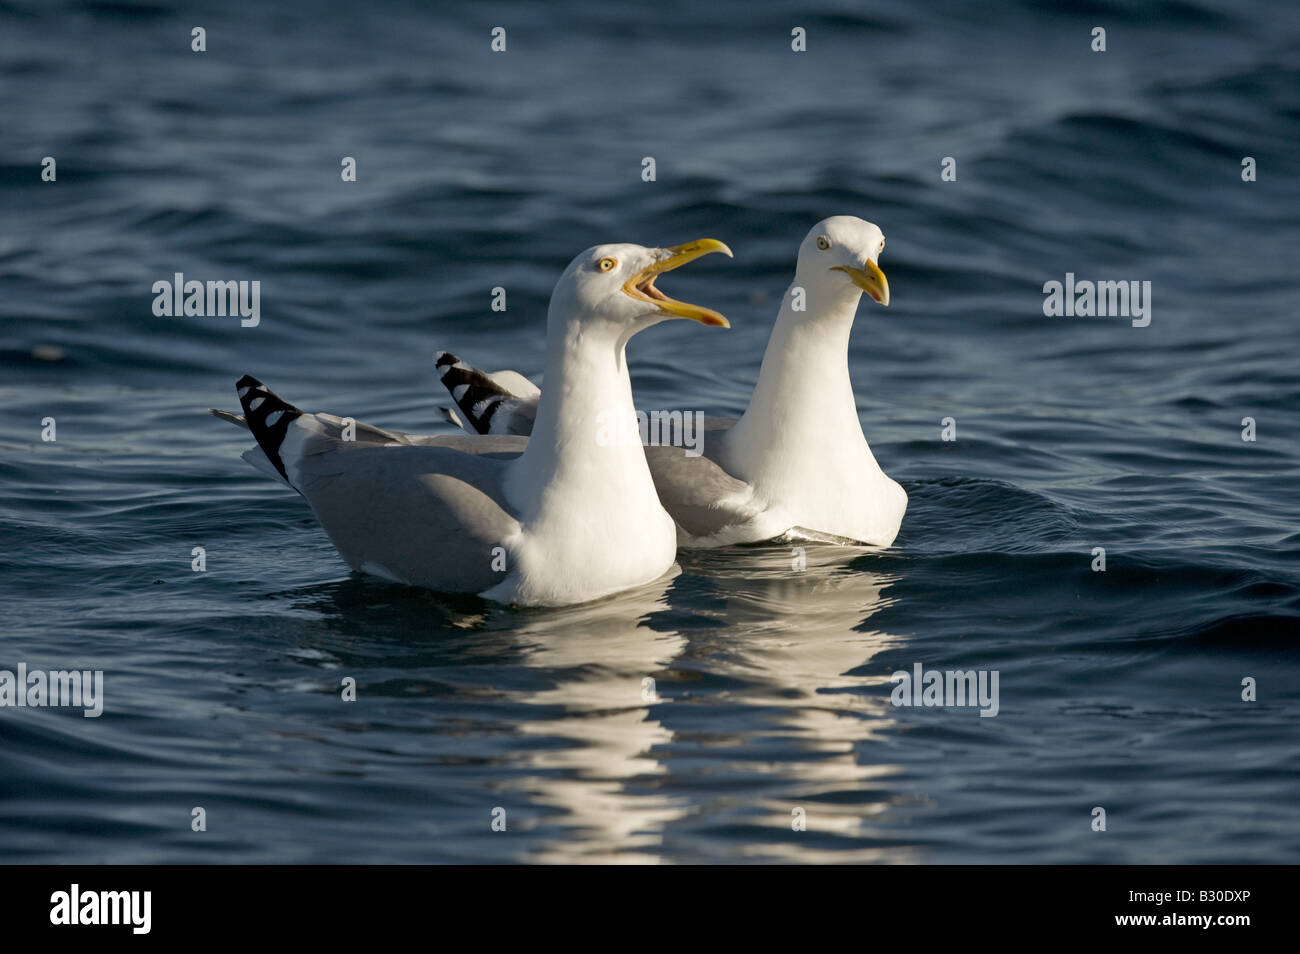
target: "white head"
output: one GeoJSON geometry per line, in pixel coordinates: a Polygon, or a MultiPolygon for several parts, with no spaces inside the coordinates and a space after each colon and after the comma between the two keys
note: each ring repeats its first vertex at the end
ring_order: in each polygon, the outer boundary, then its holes
{"type": "Polygon", "coordinates": [[[857,217],[840,215],[824,219],[810,231],[800,246],[795,283],[805,288],[810,298],[824,296],[839,297],[854,288],[866,292],[879,304],[888,305],[890,298],[888,282],[878,265],[878,258],[885,245],[885,238],[878,226],[857,217]]]}
{"type": "Polygon", "coordinates": [[[701,239],[686,244],[667,248],[648,248],[633,244],[609,244],[592,247],[574,258],[559,279],[552,294],[549,313],[551,321],[579,322],[585,329],[605,325],[623,339],[651,325],[670,318],[688,318],[711,326],[730,327],[727,319],[715,310],[669,298],[655,287],[655,277],[711,252],[722,252],[730,258],[732,254],[725,244],[713,239],[701,239]]]}

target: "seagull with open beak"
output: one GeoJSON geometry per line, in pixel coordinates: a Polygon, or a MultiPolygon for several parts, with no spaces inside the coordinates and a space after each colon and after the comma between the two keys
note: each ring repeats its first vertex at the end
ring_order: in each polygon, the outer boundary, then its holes
{"type": "Polygon", "coordinates": [[[475,435],[413,436],[294,407],[249,375],[236,384],[244,414],[213,412],[250,430],[258,444],[244,459],[301,493],[342,557],[356,571],[445,592],[472,593],[506,603],[541,606],[581,603],[652,581],[673,568],[676,551],[676,524],[660,503],[641,443],[602,440],[602,414],[625,420],[636,418],[624,350],[629,337],[662,320],[681,317],[725,329],[729,322],[715,310],[670,298],[654,286],[659,276],[711,252],[731,253],[720,241],[705,239],[667,249],[625,244],[596,246],[576,256],[559,278],[551,296],[547,328],[546,393],[539,401],[530,439],[475,435]]]}

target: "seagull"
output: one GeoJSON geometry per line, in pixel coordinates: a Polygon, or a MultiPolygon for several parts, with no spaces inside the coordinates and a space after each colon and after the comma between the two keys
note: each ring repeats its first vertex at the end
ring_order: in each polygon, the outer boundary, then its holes
{"type": "MultiPolygon", "coordinates": [[[[879,227],[855,216],[829,216],[812,228],[800,245],[794,280],[784,297],[749,405],[740,419],[706,418],[702,456],[688,456],[680,447],[646,446],[646,456],[662,502],[677,524],[680,547],[710,547],[782,539],[889,547],[896,538],[908,502],[905,490],[881,470],[862,431],[848,368],[848,339],[863,291],[882,306],[890,304],[889,284],[877,261],[886,241],[879,227]]],[[[458,407],[443,412],[448,419],[474,434],[529,434],[541,391],[513,370],[484,374],[448,352],[439,352],[434,366],[458,407]]]]}
{"type": "Polygon", "coordinates": [[[243,458],[302,494],[341,556],[352,569],[394,581],[450,593],[472,593],[504,604],[554,606],[582,603],[655,580],[673,568],[676,551],[675,523],[659,502],[640,440],[620,440],[606,422],[636,420],[624,349],[631,335],[668,318],[687,318],[709,326],[730,327],[726,317],[711,309],[673,299],[655,288],[656,277],[711,252],[732,253],[718,240],[703,239],[667,249],[630,244],[598,245],[575,257],[560,277],[550,299],[547,329],[547,394],[536,403],[531,438],[467,435],[417,436],[296,408],[247,374],[235,385],[244,414],[212,410],[213,415],[248,428],[258,443],[243,458]]]}

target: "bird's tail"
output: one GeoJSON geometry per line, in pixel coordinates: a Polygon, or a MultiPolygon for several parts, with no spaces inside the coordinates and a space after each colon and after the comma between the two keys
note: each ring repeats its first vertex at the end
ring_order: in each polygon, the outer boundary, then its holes
{"type": "MultiPolygon", "coordinates": [[[[244,414],[244,424],[252,433],[263,453],[283,479],[288,483],[288,476],[280,453],[280,449],[292,422],[303,414],[301,410],[285,401],[250,375],[245,374],[235,385],[244,414]]],[[[217,415],[228,420],[237,416],[222,413],[217,415]]]]}

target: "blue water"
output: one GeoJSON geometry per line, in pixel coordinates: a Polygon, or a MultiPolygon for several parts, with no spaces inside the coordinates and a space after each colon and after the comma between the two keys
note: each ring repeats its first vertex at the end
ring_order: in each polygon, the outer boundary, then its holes
{"type": "Polygon", "coordinates": [[[67,709],[0,709],[0,858],[8,862],[839,861],[926,862],[1294,862],[1300,860],[1300,331],[1300,10],[1293,2],[744,4],[433,4],[0,0],[0,601],[0,669],[103,669],[106,711],[96,720],[67,709]],[[595,605],[523,612],[351,577],[300,499],[239,460],[248,436],[202,412],[235,405],[234,379],[249,371],[301,406],[425,433],[436,428],[435,350],[538,376],[549,289],[575,252],[602,241],[671,244],[712,235],[735,249],[676,274],[664,287],[729,315],[729,333],[673,322],[641,334],[628,350],[639,405],[736,415],[744,406],[801,237],[829,214],[857,214],[882,226],[893,305],[862,304],[850,354],[862,422],[878,459],[911,495],[900,537],[889,552],[814,546],[797,572],[787,546],[682,553],[673,578],[595,605]],[[1044,317],[1042,285],[1065,276],[1152,282],[1152,323],[1044,317]],[[153,317],[151,285],[180,271],[192,278],[261,281],[261,320],[153,317]],[[912,668],[998,670],[1001,712],[892,706],[890,673],[912,668]],[[190,52],[191,27],[206,27],[207,53],[190,52]],[[358,182],[340,181],[341,157],[357,158],[358,182]],[[790,52],[792,27],[807,29],[808,52],[790,52]],[[57,182],[40,181],[41,157],[56,157],[57,182]],[[507,312],[488,309],[496,285],[508,288],[507,312]],[[1092,27],[1107,28],[1107,52],[1090,51],[1092,27]],[[507,27],[507,52],[488,48],[496,25],[507,27]],[[957,159],[957,181],[940,181],[942,157],[957,159]],[[1257,160],[1258,181],[1242,182],[1242,157],[1257,160]],[[642,157],[656,158],[657,181],[641,181],[642,157]],[[356,679],[358,701],[340,701],[343,678],[356,679]],[[193,807],[206,809],[207,831],[191,831],[193,807]]]}

